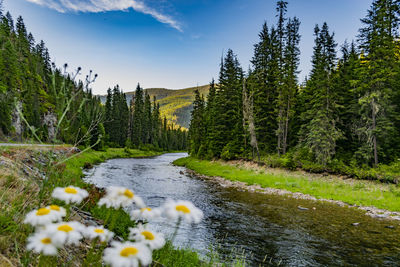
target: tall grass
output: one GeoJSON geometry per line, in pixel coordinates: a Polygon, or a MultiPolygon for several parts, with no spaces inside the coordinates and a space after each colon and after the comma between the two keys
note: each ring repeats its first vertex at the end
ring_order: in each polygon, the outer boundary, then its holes
{"type": "MultiPolygon", "coordinates": [[[[95,205],[105,192],[92,185],[86,183],[82,180],[83,174],[82,169],[91,167],[108,159],[115,158],[149,157],[161,154],[161,152],[145,151],[130,149],[109,149],[103,152],[95,151],[89,151],[68,160],[61,164],[56,164],[59,160],[54,161],[54,154],[50,151],[34,151],[31,147],[29,151],[17,153],[25,153],[27,157],[39,158],[44,156],[49,159],[48,164],[44,165],[34,164],[45,174],[46,179],[42,180],[36,177],[29,177],[21,171],[22,162],[15,162],[15,169],[5,168],[0,167],[0,266],[71,266],[103,266],[101,256],[105,246],[100,246],[96,248],[97,253],[90,253],[90,244],[83,244],[78,247],[67,247],[60,251],[58,258],[34,254],[25,249],[27,237],[34,231],[33,227],[22,223],[27,212],[39,207],[51,204],[63,204],[50,199],[51,192],[56,187],[62,187],[70,185],[76,186],[86,189],[89,193],[89,198],[76,207],[82,210],[90,212],[95,219],[105,221],[111,214],[112,222],[105,226],[125,240],[127,236],[126,228],[135,226],[135,224],[126,213],[121,210],[108,209],[95,205]]],[[[201,258],[195,251],[187,248],[175,248],[169,241],[166,246],[154,254],[155,262],[162,266],[215,266],[210,259],[201,258]]],[[[14,151],[23,151],[23,148],[7,148],[0,152],[7,153],[14,151]]],[[[221,263],[217,266],[226,266],[221,263]]]]}

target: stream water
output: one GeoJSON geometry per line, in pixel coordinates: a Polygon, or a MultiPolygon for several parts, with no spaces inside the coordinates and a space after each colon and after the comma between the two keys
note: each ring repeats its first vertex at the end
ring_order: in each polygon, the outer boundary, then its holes
{"type": "MultiPolygon", "coordinates": [[[[86,180],[100,187],[107,187],[113,185],[126,186],[143,198],[148,206],[155,207],[164,203],[166,199],[188,200],[204,211],[205,219],[198,225],[182,225],[174,242],[176,246],[190,247],[205,255],[212,249],[227,260],[236,255],[244,255],[249,266],[264,266],[280,264],[284,266],[400,266],[400,225],[394,222],[371,218],[356,209],[340,207],[334,204],[295,199],[287,197],[254,193],[223,187],[211,181],[187,175],[184,168],[171,165],[174,160],[188,155],[184,153],[172,153],[152,158],[132,159],[113,159],[99,165],[87,172],[86,180]],[[308,210],[298,209],[299,206],[308,208],[308,210]],[[359,222],[357,226],[352,225],[359,222]]],[[[175,225],[161,219],[150,223],[152,227],[168,235],[172,234],[175,225]]]]}

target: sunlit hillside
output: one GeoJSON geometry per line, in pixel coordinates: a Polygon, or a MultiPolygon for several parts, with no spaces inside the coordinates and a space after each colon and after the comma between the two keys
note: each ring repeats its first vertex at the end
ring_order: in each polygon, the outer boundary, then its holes
{"type": "MultiPolygon", "coordinates": [[[[195,90],[198,89],[200,93],[207,97],[209,89],[209,85],[205,85],[201,86],[182,89],[151,88],[145,89],[145,90],[150,96],[152,100],[154,95],[160,105],[162,117],[166,117],[170,121],[183,127],[189,128],[191,112],[193,108],[194,94],[195,90]]],[[[126,92],[127,100],[128,104],[131,101],[134,91],[130,92],[126,92]]],[[[105,102],[105,96],[101,96],[102,102],[105,102]]]]}

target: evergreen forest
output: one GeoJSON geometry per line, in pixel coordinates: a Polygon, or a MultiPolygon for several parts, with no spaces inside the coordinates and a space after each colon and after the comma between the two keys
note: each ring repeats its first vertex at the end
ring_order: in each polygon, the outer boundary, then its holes
{"type": "Polygon", "coordinates": [[[285,167],[292,169],[301,168],[312,171],[341,173],[362,178],[387,180],[393,182],[393,176],[380,173],[376,169],[383,168],[395,172],[400,171],[400,74],[400,0],[375,0],[362,20],[362,26],[353,41],[337,44],[334,34],[326,23],[315,25],[313,54],[311,59],[312,69],[305,80],[299,82],[300,33],[301,22],[295,17],[287,17],[288,2],[278,1],[276,7],[276,20],[274,24],[263,23],[259,36],[259,41],[255,45],[250,70],[244,71],[240,64],[237,56],[232,50],[228,50],[221,60],[218,82],[211,81],[209,96],[204,96],[196,93],[189,133],[189,151],[192,156],[208,159],[219,158],[226,160],[243,158],[262,160],[272,166],[285,167]]]}
{"type": "MultiPolygon", "coordinates": [[[[108,90],[107,103],[102,105],[99,97],[92,94],[91,85],[96,81],[97,75],[90,71],[82,81],[82,70],[79,66],[75,71],[69,71],[68,64],[58,67],[51,61],[50,54],[43,41],[36,42],[32,34],[28,32],[22,17],[18,17],[15,23],[10,13],[1,11],[0,18],[0,139],[17,141],[30,140],[41,143],[65,143],[102,150],[106,147],[137,147],[161,150],[182,150],[186,148],[187,131],[175,126],[160,115],[159,106],[155,104],[155,99],[150,100],[148,95],[137,94],[131,105],[126,104],[126,97],[118,85],[108,90]]],[[[142,90],[138,85],[138,92],[142,90]]]]}

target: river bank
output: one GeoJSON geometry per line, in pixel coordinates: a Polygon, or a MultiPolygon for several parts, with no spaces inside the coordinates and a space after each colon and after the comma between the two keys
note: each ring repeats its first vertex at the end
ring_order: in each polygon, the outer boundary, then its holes
{"type": "MultiPolygon", "coordinates": [[[[27,212],[44,205],[48,205],[54,202],[50,197],[52,191],[57,185],[61,187],[71,185],[86,189],[90,193],[87,201],[71,209],[71,219],[77,220],[87,224],[102,224],[109,212],[104,208],[99,208],[96,204],[99,198],[104,194],[104,190],[99,189],[92,185],[86,183],[82,180],[84,168],[88,168],[112,158],[137,158],[150,157],[162,154],[162,152],[146,151],[131,149],[109,149],[105,151],[90,151],[77,155],[77,150],[70,147],[53,147],[0,147],[0,250],[0,266],[14,266],[43,264],[43,258],[26,251],[26,239],[34,229],[22,223],[27,212]]],[[[95,255],[88,257],[90,244],[83,244],[78,247],[68,247],[62,250],[58,257],[46,257],[46,266],[57,266],[61,262],[72,262],[77,265],[90,266],[102,266],[101,251],[95,255]]],[[[153,258],[160,263],[176,262],[180,266],[185,266],[189,263],[200,262],[197,254],[189,250],[176,249],[169,244],[156,253],[153,258]]],[[[126,213],[120,210],[113,210],[111,216],[116,218],[114,225],[104,225],[123,238],[127,236],[126,229],[135,225],[126,213]]]]}
{"type": "MultiPolygon", "coordinates": [[[[104,189],[113,183],[135,189],[136,194],[142,197],[149,207],[158,207],[168,199],[184,199],[192,202],[204,212],[204,220],[194,227],[183,224],[173,242],[176,247],[190,247],[198,251],[201,256],[207,256],[210,247],[219,254],[221,259],[231,262],[232,256],[236,258],[241,257],[245,260],[247,266],[269,266],[273,265],[290,266],[361,266],[368,264],[372,266],[395,266],[400,260],[400,224],[396,221],[376,219],[365,215],[363,211],[326,202],[298,199],[284,195],[255,193],[247,190],[220,185],[213,180],[200,178],[198,176],[188,175],[186,168],[172,165],[173,161],[188,155],[185,153],[166,154],[152,158],[134,159],[113,159],[101,164],[90,170],[84,180],[104,189]]],[[[169,222],[161,219],[150,222],[150,227],[168,236],[173,233],[173,225],[169,222]]]]}
{"type": "MultiPolygon", "coordinates": [[[[209,161],[196,159],[191,157],[177,159],[174,164],[188,168],[204,179],[211,179],[223,186],[235,187],[244,190],[269,194],[286,195],[295,198],[329,202],[344,206],[354,207],[365,211],[367,215],[373,217],[400,220],[400,189],[397,185],[380,183],[375,181],[364,181],[352,179],[344,179],[338,176],[311,174],[301,171],[289,171],[280,169],[263,167],[253,163],[242,161],[209,161]]],[[[298,207],[307,209],[313,207],[298,207]]]]}

